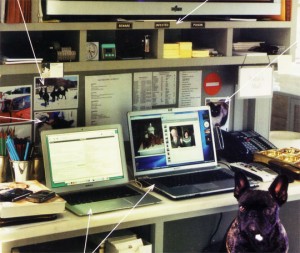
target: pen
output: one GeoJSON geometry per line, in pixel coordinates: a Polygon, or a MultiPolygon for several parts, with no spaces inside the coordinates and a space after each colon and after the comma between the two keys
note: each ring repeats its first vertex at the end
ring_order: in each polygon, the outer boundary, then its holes
{"type": "Polygon", "coordinates": [[[20,200],[26,197],[31,194],[31,192],[27,192],[29,193],[26,193],[22,195],[16,197],[12,199],[12,202],[15,202],[20,200]]]}
{"type": "Polygon", "coordinates": [[[24,161],[26,161],[28,156],[28,152],[30,144],[29,140],[28,142],[27,140],[25,151],[24,157],[24,161]]]}

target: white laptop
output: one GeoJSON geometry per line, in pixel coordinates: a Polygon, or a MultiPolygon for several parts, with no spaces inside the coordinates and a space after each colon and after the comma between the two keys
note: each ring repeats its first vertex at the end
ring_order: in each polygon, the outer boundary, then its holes
{"type": "MultiPolygon", "coordinates": [[[[42,131],[41,135],[42,147],[44,161],[46,184],[49,189],[55,192],[65,199],[67,203],[66,208],[78,215],[87,215],[91,209],[92,213],[99,213],[134,207],[133,206],[144,196],[145,192],[129,184],[121,125],[106,125],[104,126],[82,127],[42,131]]],[[[150,194],[147,194],[138,205],[146,205],[160,202],[161,201],[150,194]]]]}
{"type": "Polygon", "coordinates": [[[139,181],[150,185],[155,184],[155,190],[163,194],[172,199],[179,199],[233,191],[234,187],[234,173],[228,169],[218,167],[210,109],[208,106],[194,108],[183,108],[163,109],[128,112],[128,120],[134,175],[139,181]]]}

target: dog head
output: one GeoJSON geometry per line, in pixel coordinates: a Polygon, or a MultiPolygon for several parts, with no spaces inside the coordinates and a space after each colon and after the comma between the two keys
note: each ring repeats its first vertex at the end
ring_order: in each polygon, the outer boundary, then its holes
{"type": "Polygon", "coordinates": [[[241,233],[253,244],[263,244],[268,237],[268,241],[271,235],[275,230],[274,228],[279,224],[279,207],[287,201],[288,179],[284,176],[278,176],[269,187],[268,191],[250,189],[249,183],[246,177],[243,173],[235,173],[235,185],[234,196],[237,198],[239,206],[238,217],[237,217],[241,233]]]}

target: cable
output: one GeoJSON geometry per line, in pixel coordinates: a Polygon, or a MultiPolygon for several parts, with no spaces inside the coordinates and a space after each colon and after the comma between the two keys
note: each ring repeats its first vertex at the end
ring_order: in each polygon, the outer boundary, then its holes
{"type": "Polygon", "coordinates": [[[210,246],[212,243],[213,237],[215,236],[219,228],[223,217],[223,213],[220,213],[220,216],[216,227],[215,230],[211,236],[209,242],[210,246]]]}
{"type": "Polygon", "coordinates": [[[230,170],[231,168],[231,167],[229,163],[224,161],[218,161],[218,164],[222,164],[229,168],[230,170]]]}
{"type": "Polygon", "coordinates": [[[136,180],[132,180],[129,182],[135,185],[139,188],[141,189],[144,188],[142,184],[142,183],[135,179],[136,180]]]}
{"type": "Polygon", "coordinates": [[[24,25],[26,32],[29,42],[33,55],[35,59],[36,66],[40,76],[42,84],[44,84],[44,79],[42,77],[41,71],[39,67],[37,59],[34,48],[33,47],[33,46],[29,33],[26,22],[24,16],[23,11],[20,4],[19,0],[17,0],[18,5],[21,15],[24,25]]]}
{"type": "Polygon", "coordinates": [[[210,236],[208,245],[203,249],[203,252],[210,252],[210,248],[213,244],[213,242],[212,242],[214,237],[218,231],[223,217],[223,213],[220,213],[220,216],[216,227],[214,231],[211,236],[210,236]]]}

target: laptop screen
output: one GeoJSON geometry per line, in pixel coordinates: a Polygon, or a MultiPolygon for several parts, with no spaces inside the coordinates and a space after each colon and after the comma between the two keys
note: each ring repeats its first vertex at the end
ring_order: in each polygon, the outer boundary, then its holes
{"type": "Polygon", "coordinates": [[[133,167],[135,176],[147,175],[157,173],[162,173],[170,171],[202,169],[217,165],[217,161],[214,143],[210,111],[210,107],[205,106],[194,108],[179,108],[129,112],[128,115],[131,149],[133,158],[133,167]]]}
{"type": "Polygon", "coordinates": [[[120,125],[114,125],[112,126],[101,126],[63,129],[44,131],[42,133],[42,145],[44,161],[46,182],[47,187],[58,193],[62,193],[74,191],[81,191],[124,183],[128,181],[126,162],[124,152],[124,145],[122,135],[122,130],[120,125]]]}

